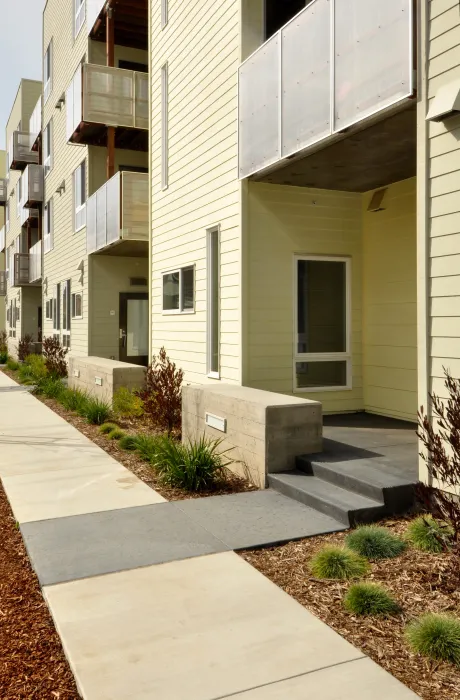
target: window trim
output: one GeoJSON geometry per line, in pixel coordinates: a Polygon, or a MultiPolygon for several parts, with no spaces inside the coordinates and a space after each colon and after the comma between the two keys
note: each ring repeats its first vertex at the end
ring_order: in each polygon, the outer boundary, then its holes
{"type": "Polygon", "coordinates": [[[185,265],[181,267],[163,271],[161,274],[161,289],[162,311],[162,315],[166,316],[169,315],[186,315],[195,314],[196,310],[196,267],[194,263],[190,265],[185,265]],[[163,293],[164,275],[179,273],[179,309],[164,309],[163,304],[164,300],[163,293]],[[182,284],[183,271],[193,269],[193,308],[189,309],[183,309],[183,293],[182,284]]]}
{"type": "Polygon", "coordinates": [[[86,189],[87,169],[86,159],[83,160],[74,171],[72,176],[73,184],[73,224],[74,234],[80,231],[86,227],[86,212],[87,198],[86,189]],[[76,194],[77,190],[76,186],[77,178],[77,174],[83,166],[84,168],[84,186],[82,189],[82,193],[84,193],[84,202],[77,206],[76,199],[76,194]],[[77,216],[83,211],[85,211],[84,222],[77,228],[77,216]]]}
{"type": "Polygon", "coordinates": [[[71,318],[72,320],[76,320],[83,319],[83,290],[75,292],[71,292],[71,318]],[[81,314],[79,315],[74,314],[74,310],[76,310],[76,305],[75,300],[77,296],[81,296],[81,314]]]}
{"type": "Polygon", "coordinates": [[[351,257],[343,256],[294,254],[293,269],[293,376],[292,382],[293,393],[312,393],[336,391],[347,391],[352,389],[352,365],[351,336],[352,318],[351,314],[352,306],[352,278],[351,257]],[[346,344],[345,352],[329,353],[298,353],[296,349],[298,337],[298,262],[303,260],[308,261],[340,262],[345,263],[345,282],[346,344]],[[301,362],[321,362],[346,361],[346,384],[337,386],[315,387],[298,387],[296,380],[296,363],[301,362]]]}
{"type": "Polygon", "coordinates": [[[221,332],[221,238],[220,225],[207,229],[206,234],[207,239],[206,243],[207,249],[206,286],[207,307],[206,330],[206,350],[207,378],[220,379],[221,375],[220,350],[221,332]],[[213,298],[211,281],[212,277],[211,273],[212,257],[212,236],[217,233],[218,280],[217,289],[217,310],[218,314],[217,331],[218,357],[218,371],[212,369],[212,336],[213,298]]]}
{"type": "Polygon", "coordinates": [[[44,178],[46,179],[51,171],[53,166],[53,118],[51,117],[43,131],[43,137],[44,147],[45,143],[50,155],[46,156],[46,150],[47,149],[43,148],[43,158],[44,178]]]}
{"type": "Polygon", "coordinates": [[[51,197],[45,204],[43,208],[43,215],[44,219],[43,230],[43,254],[45,255],[53,250],[54,246],[53,231],[53,226],[54,206],[53,197],[51,197]],[[48,216],[49,222],[49,232],[47,229],[46,221],[48,216]]]}
{"type": "Polygon", "coordinates": [[[160,0],[161,4],[161,29],[163,29],[167,26],[169,19],[169,13],[168,0],[160,0]]]}
{"type": "Polygon", "coordinates": [[[43,81],[44,85],[43,88],[44,104],[46,104],[52,92],[53,84],[53,39],[51,38],[44,56],[44,62],[43,81]],[[49,73],[48,78],[45,83],[45,67],[48,61],[48,53],[49,55],[49,73]]]}
{"type": "Polygon", "coordinates": [[[86,0],[73,0],[73,36],[75,41],[79,35],[85,22],[86,18],[86,0]],[[80,24],[77,30],[77,20],[80,16],[81,13],[84,16],[79,20],[80,24]]]}
{"type": "Polygon", "coordinates": [[[169,148],[168,139],[168,117],[169,113],[168,96],[169,89],[168,70],[168,61],[162,65],[160,70],[161,72],[161,190],[164,191],[168,188],[169,183],[168,152],[169,148]]]}
{"type": "Polygon", "coordinates": [[[46,300],[45,301],[45,320],[48,321],[52,321],[53,319],[53,299],[51,298],[46,300]]]}

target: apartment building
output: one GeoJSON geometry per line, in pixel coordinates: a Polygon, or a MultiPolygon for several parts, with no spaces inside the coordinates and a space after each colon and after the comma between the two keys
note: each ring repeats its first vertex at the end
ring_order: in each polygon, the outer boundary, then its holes
{"type": "Polygon", "coordinates": [[[43,16],[43,79],[42,150],[45,167],[43,235],[43,284],[44,334],[57,336],[72,355],[90,355],[146,365],[148,353],[148,243],[149,236],[148,137],[148,65],[147,0],[110,2],[91,0],[47,0],[43,16]]]}
{"type": "Polygon", "coordinates": [[[6,328],[8,335],[9,350],[12,355],[17,354],[18,341],[25,336],[30,336],[36,344],[41,341],[42,329],[41,254],[41,208],[43,197],[43,170],[39,163],[40,156],[38,150],[32,150],[31,133],[30,128],[34,111],[41,98],[42,82],[23,79],[19,86],[6,128],[7,166],[4,237],[5,263],[5,286],[6,328]]]}
{"type": "Polygon", "coordinates": [[[7,199],[6,163],[6,151],[0,151],[0,331],[6,331],[6,310],[4,302],[4,298],[6,295],[6,288],[7,284],[6,280],[5,261],[5,239],[4,212],[7,199]]]}

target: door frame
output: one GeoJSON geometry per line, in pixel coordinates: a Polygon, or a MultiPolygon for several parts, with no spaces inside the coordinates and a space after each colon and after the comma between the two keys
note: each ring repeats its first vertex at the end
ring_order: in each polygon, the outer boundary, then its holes
{"type": "Polygon", "coordinates": [[[119,360],[123,362],[144,366],[148,366],[148,351],[146,355],[131,357],[121,351],[125,350],[126,335],[122,335],[123,328],[127,330],[127,320],[128,300],[142,300],[148,302],[149,298],[148,292],[119,292],[119,360]]]}

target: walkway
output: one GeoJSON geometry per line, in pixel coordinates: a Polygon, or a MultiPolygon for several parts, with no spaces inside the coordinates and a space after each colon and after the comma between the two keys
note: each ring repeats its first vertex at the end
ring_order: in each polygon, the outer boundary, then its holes
{"type": "Polygon", "coordinates": [[[169,503],[22,388],[0,373],[0,475],[84,700],[224,700],[229,697],[244,700],[303,700],[311,695],[321,700],[387,700],[410,700],[416,696],[240,558],[233,549],[300,536],[339,529],[331,517],[313,524],[311,510],[280,495],[262,492],[169,503]]]}

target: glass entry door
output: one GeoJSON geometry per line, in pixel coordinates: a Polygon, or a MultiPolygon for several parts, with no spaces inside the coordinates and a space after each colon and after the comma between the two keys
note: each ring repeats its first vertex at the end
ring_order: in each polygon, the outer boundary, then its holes
{"type": "Polygon", "coordinates": [[[148,362],[148,356],[149,340],[148,336],[149,320],[148,316],[149,310],[148,293],[120,293],[120,301],[119,316],[120,320],[119,341],[119,356],[121,361],[136,364],[147,366],[148,362]]]}

